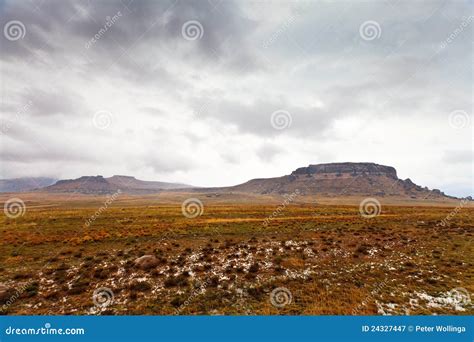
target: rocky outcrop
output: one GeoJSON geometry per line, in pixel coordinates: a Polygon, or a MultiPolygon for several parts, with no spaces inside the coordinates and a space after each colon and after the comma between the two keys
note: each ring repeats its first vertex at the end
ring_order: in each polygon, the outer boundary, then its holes
{"type": "Polygon", "coordinates": [[[73,192],[87,194],[109,194],[117,192],[120,188],[114,184],[110,184],[103,176],[97,175],[99,176],[84,176],[77,179],[67,180],[61,180],[50,186],[43,189],[42,190],[49,192],[73,192]]]}
{"type": "Polygon", "coordinates": [[[149,255],[144,255],[134,261],[134,265],[138,268],[144,270],[148,270],[153,268],[159,265],[159,261],[155,256],[149,255]]]}
{"type": "Polygon", "coordinates": [[[353,176],[362,175],[373,175],[380,176],[384,175],[390,178],[397,179],[397,174],[395,168],[388,166],[381,165],[373,163],[336,163],[324,164],[310,165],[307,167],[298,168],[298,169],[292,172],[292,175],[333,174],[340,175],[345,174],[349,174],[353,176]]]}
{"type": "Polygon", "coordinates": [[[373,163],[346,163],[319,164],[298,168],[289,175],[280,177],[263,179],[254,179],[236,186],[227,188],[221,188],[221,191],[230,191],[263,194],[291,194],[298,190],[300,196],[320,196],[324,197],[357,196],[396,197],[402,199],[445,199],[450,198],[439,190],[432,190],[419,186],[409,179],[403,180],[398,178],[396,169],[392,167],[373,163]]]}

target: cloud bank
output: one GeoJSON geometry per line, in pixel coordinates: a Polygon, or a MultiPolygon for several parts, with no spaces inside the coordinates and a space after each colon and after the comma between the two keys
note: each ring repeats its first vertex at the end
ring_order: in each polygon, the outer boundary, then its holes
{"type": "Polygon", "coordinates": [[[130,174],[142,179],[182,182],[205,186],[233,185],[255,177],[279,176],[311,163],[349,161],[368,161],[395,166],[401,177],[459,196],[473,195],[472,40],[472,1],[397,1],[356,3],[351,1],[285,1],[84,1],[32,0],[0,2],[0,16],[3,33],[0,37],[1,113],[1,177],[44,176],[67,178],[98,174],[130,174]]]}

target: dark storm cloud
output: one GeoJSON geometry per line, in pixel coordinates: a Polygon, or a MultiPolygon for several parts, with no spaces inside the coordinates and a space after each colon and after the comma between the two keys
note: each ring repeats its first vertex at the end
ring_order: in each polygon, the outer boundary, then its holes
{"type": "MultiPolygon", "coordinates": [[[[149,65],[145,64],[141,65],[144,56],[135,56],[135,51],[148,46],[151,60],[156,53],[154,49],[165,45],[193,44],[182,39],[182,27],[188,20],[197,20],[202,24],[204,32],[198,44],[194,44],[193,59],[210,59],[223,58],[229,60],[229,65],[237,67],[243,62],[247,65],[255,61],[249,52],[244,49],[245,36],[255,28],[256,24],[240,15],[240,8],[232,1],[217,2],[203,1],[94,1],[85,1],[79,2],[53,0],[36,3],[24,2],[5,2],[2,17],[2,25],[11,20],[19,20],[25,24],[26,30],[25,38],[20,41],[11,41],[1,36],[2,52],[1,59],[28,58],[33,60],[38,57],[37,50],[46,53],[49,59],[53,53],[71,55],[83,54],[99,68],[112,61],[123,65],[124,69],[142,75],[148,70],[149,65]],[[125,52],[134,58],[134,65],[122,57],[125,52]],[[115,15],[115,19],[110,27],[104,27],[115,15]],[[99,35],[99,39],[91,45],[90,40],[99,35]]],[[[158,62],[162,56],[156,55],[158,62]]]]}
{"type": "Polygon", "coordinates": [[[130,0],[92,1],[29,0],[0,2],[0,23],[2,28],[11,20],[20,20],[26,28],[24,39],[11,40],[0,34],[2,90],[0,109],[8,131],[2,136],[3,176],[12,176],[19,160],[30,161],[32,169],[41,164],[43,173],[50,175],[59,170],[68,176],[85,174],[143,172],[148,179],[176,173],[189,175],[188,183],[219,182],[227,184],[250,177],[270,163],[274,172],[286,172],[293,163],[307,164],[330,158],[376,160],[371,143],[383,140],[382,154],[390,153],[391,164],[406,163],[406,155],[397,156],[401,136],[377,136],[386,120],[397,118],[388,133],[397,132],[423,152],[430,151],[432,140],[450,152],[450,157],[431,152],[433,159],[425,163],[430,170],[444,160],[460,166],[456,177],[466,184],[465,167],[471,158],[464,152],[455,152],[468,133],[447,129],[449,112],[460,110],[472,115],[472,51],[465,47],[471,44],[473,20],[469,16],[472,1],[372,1],[363,3],[351,1],[216,1],[130,0]],[[372,19],[381,26],[380,36],[373,40],[364,40],[359,31],[361,24],[372,19]],[[186,40],[182,34],[183,25],[193,19],[204,28],[199,40],[186,40]],[[283,129],[275,128],[270,118],[278,111],[289,114],[289,124],[283,129]],[[105,111],[111,120],[110,127],[96,127],[96,111],[105,111]],[[222,161],[233,164],[235,171],[219,166],[222,161]],[[423,146],[418,143],[420,131],[426,139],[423,146]]]}

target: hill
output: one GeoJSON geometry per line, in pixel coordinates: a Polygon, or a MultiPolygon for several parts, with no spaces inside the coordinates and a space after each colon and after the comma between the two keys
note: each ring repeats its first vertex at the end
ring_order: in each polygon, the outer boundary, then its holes
{"type": "Polygon", "coordinates": [[[415,184],[409,179],[399,179],[395,168],[373,163],[331,163],[312,165],[296,169],[291,174],[280,177],[263,179],[254,179],[242,184],[231,187],[220,189],[226,191],[243,192],[261,194],[290,194],[296,191],[303,195],[343,196],[350,195],[394,196],[413,199],[436,198],[452,198],[437,189],[432,190],[415,184]]]}
{"type": "Polygon", "coordinates": [[[265,195],[283,195],[297,192],[302,196],[338,197],[351,196],[361,196],[394,197],[405,199],[423,200],[428,199],[437,200],[452,199],[456,197],[448,196],[438,189],[431,190],[416,184],[409,179],[399,179],[395,167],[369,163],[352,163],[346,162],[311,165],[299,168],[288,175],[272,178],[254,179],[236,186],[211,188],[197,188],[185,184],[138,180],[134,177],[117,175],[107,178],[100,176],[87,176],[69,180],[62,180],[41,190],[54,193],[64,193],[73,192],[87,194],[108,194],[120,191],[130,194],[151,194],[166,191],[170,193],[196,192],[221,194],[240,193],[254,196],[265,195]]]}
{"type": "Polygon", "coordinates": [[[74,192],[86,194],[107,194],[114,193],[118,191],[134,194],[144,194],[158,192],[164,190],[187,188],[193,188],[189,185],[162,182],[146,181],[139,180],[134,177],[128,176],[121,176],[117,175],[107,178],[99,175],[97,176],[84,176],[76,179],[64,180],[60,180],[55,184],[44,188],[40,191],[60,193],[74,192]]]}

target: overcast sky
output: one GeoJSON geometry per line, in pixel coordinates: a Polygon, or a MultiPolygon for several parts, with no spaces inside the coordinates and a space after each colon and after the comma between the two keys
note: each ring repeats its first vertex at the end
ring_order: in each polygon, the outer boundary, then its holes
{"type": "Polygon", "coordinates": [[[372,162],[394,166],[400,178],[411,178],[416,184],[440,189],[451,195],[473,195],[472,43],[473,33],[472,1],[310,1],[110,1],[26,0],[22,1],[0,1],[1,151],[0,177],[44,176],[75,178],[84,175],[133,175],[140,179],[180,182],[203,186],[234,185],[253,178],[281,176],[308,164],[350,161],[372,162]]]}

